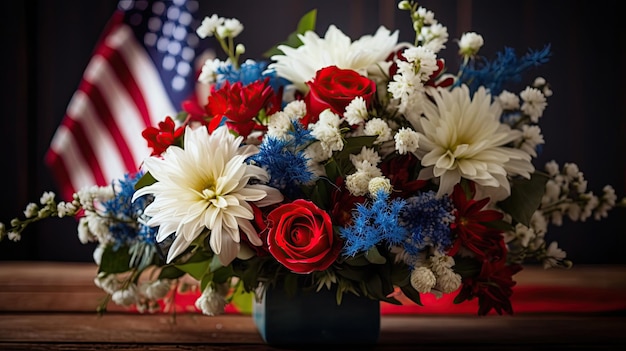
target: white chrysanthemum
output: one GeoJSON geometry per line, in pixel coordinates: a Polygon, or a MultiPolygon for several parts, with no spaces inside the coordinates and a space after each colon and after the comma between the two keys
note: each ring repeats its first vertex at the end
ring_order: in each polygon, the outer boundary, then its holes
{"type": "Polygon", "coordinates": [[[525,90],[520,93],[520,96],[523,101],[521,108],[522,112],[523,112],[529,116],[532,122],[537,123],[540,116],[541,117],[547,105],[546,99],[540,90],[528,86],[525,90]]]}
{"type": "Polygon", "coordinates": [[[345,110],[344,117],[350,125],[356,125],[361,123],[368,119],[368,114],[367,108],[365,100],[361,96],[357,96],[346,106],[345,110]]]}
{"type": "MultiPolygon", "coordinates": [[[[433,73],[438,69],[437,62],[437,58],[434,52],[424,47],[419,46],[417,47],[411,47],[403,51],[403,55],[409,63],[414,63],[409,70],[418,75],[419,79],[422,81],[428,81],[433,73]]],[[[399,65],[399,72],[406,73],[406,68],[400,69],[399,65]]]]}
{"type": "Polygon", "coordinates": [[[405,154],[408,152],[415,152],[419,145],[419,134],[413,130],[409,128],[403,127],[394,135],[395,147],[399,154],[405,154]]]}
{"type": "Polygon", "coordinates": [[[392,130],[385,121],[379,118],[375,118],[370,120],[366,123],[364,131],[366,135],[374,136],[376,134],[377,138],[374,142],[374,144],[380,144],[384,142],[392,139],[392,130]]]}
{"type": "Polygon", "coordinates": [[[421,293],[427,293],[431,291],[434,287],[436,283],[436,278],[433,272],[429,268],[422,266],[423,267],[418,267],[412,270],[410,277],[410,283],[412,287],[416,290],[421,293]]]}
{"type": "Polygon", "coordinates": [[[295,100],[288,103],[283,110],[286,114],[290,116],[290,118],[294,118],[298,119],[306,115],[306,103],[302,100],[295,100]]]}
{"type": "Polygon", "coordinates": [[[350,154],[349,157],[350,160],[355,167],[359,168],[359,165],[363,163],[364,161],[372,165],[378,165],[381,161],[381,157],[375,149],[363,146],[361,150],[358,154],[350,154]]]}
{"type": "Polygon", "coordinates": [[[334,25],[330,25],[325,33],[324,38],[320,38],[315,32],[310,31],[298,36],[303,44],[296,49],[282,44],[277,48],[284,53],[270,57],[274,62],[269,65],[268,69],[276,69],[277,75],[291,81],[299,90],[305,92],[309,90],[305,83],[311,80],[319,69],[334,65],[342,69],[351,69],[365,75],[368,67],[382,61],[393,51],[398,39],[398,30],[392,33],[383,26],[379,27],[375,34],[364,36],[354,42],[334,25]]]}
{"type": "Polygon", "coordinates": [[[392,186],[389,179],[383,176],[371,178],[368,184],[368,191],[371,196],[376,197],[378,192],[382,190],[383,191],[388,194],[392,191],[392,186]]]}
{"type": "Polygon", "coordinates": [[[266,135],[280,139],[285,139],[288,137],[288,133],[292,128],[292,121],[289,115],[283,111],[278,111],[269,117],[268,127],[266,135]]]}
{"type": "Polygon", "coordinates": [[[431,94],[435,103],[427,102],[424,107],[425,118],[421,118],[420,125],[413,127],[420,128],[420,145],[417,152],[425,169],[420,172],[420,179],[438,178],[440,182],[438,196],[452,193],[453,187],[463,178],[474,181],[484,191],[495,200],[503,199],[510,194],[510,186],[507,175],[521,175],[528,178],[534,170],[530,155],[524,151],[505,146],[521,136],[521,130],[512,130],[509,126],[498,122],[502,111],[498,103],[491,103],[491,97],[484,88],[479,88],[471,99],[468,87],[463,85],[452,90],[438,89],[431,94]]]}
{"type": "Polygon", "coordinates": [[[338,151],[343,149],[344,142],[341,133],[340,128],[341,121],[339,116],[328,109],[319,114],[319,120],[313,124],[309,124],[308,128],[311,132],[311,135],[320,141],[325,158],[327,159],[331,157],[333,151],[338,151]]]}
{"type": "Polygon", "coordinates": [[[473,56],[477,54],[480,49],[484,44],[484,40],[482,36],[474,32],[467,32],[462,35],[458,43],[459,47],[459,54],[465,56],[473,56]]]}
{"type": "Polygon", "coordinates": [[[241,146],[242,137],[235,138],[224,125],[209,135],[205,126],[194,129],[186,127],[184,139],[184,148],[171,146],[159,157],[150,157],[144,161],[144,168],[158,181],[135,192],[133,200],[143,195],[154,194],[154,201],[147,206],[144,212],[150,218],[147,225],[159,227],[156,239],[160,242],[172,234],[176,236],[166,258],[168,263],[181,253],[206,229],[211,230],[209,242],[211,249],[224,265],[228,264],[239,254],[241,228],[251,243],[258,246],[263,245],[250,221],[254,217],[252,209],[248,202],[255,202],[259,207],[282,201],[282,196],[276,189],[260,184],[248,184],[252,178],[264,182],[268,180],[268,173],[260,167],[244,163],[246,159],[259,151],[254,145],[241,146]]]}
{"type": "Polygon", "coordinates": [[[369,190],[369,183],[372,178],[370,174],[365,171],[361,171],[357,170],[355,173],[351,174],[346,177],[346,187],[351,194],[355,196],[363,196],[367,194],[369,190]]]}

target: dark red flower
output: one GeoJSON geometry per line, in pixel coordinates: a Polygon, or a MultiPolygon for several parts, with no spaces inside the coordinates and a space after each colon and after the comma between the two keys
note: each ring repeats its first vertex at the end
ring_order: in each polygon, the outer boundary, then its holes
{"type": "Polygon", "coordinates": [[[511,277],[523,269],[520,264],[507,265],[505,259],[495,261],[484,260],[479,274],[475,277],[468,277],[463,280],[463,284],[459,293],[455,299],[455,302],[460,302],[477,297],[479,308],[478,315],[487,315],[493,308],[500,316],[504,312],[508,314],[513,314],[513,311],[510,299],[513,293],[513,287],[516,283],[511,277]]]}
{"type": "Polygon", "coordinates": [[[501,230],[489,227],[485,223],[501,220],[503,217],[502,213],[494,210],[483,210],[484,206],[489,202],[489,198],[485,198],[480,200],[474,200],[475,190],[474,182],[469,182],[470,193],[468,197],[460,184],[455,186],[452,196],[453,204],[454,202],[456,220],[451,226],[456,238],[452,248],[449,254],[454,255],[458,250],[461,245],[470,250],[481,260],[488,259],[499,260],[505,257],[506,253],[506,249],[503,236],[501,230]]]}
{"type": "Polygon", "coordinates": [[[184,125],[176,129],[175,123],[171,117],[167,116],[165,120],[158,123],[158,128],[152,127],[153,126],[148,127],[142,132],[142,136],[147,140],[149,147],[153,149],[151,155],[160,155],[171,145],[176,144],[182,136],[184,132],[184,125]]]}
{"type": "Polygon", "coordinates": [[[407,198],[413,195],[428,182],[424,180],[417,180],[415,175],[410,172],[416,170],[417,170],[420,162],[413,154],[407,152],[407,154],[392,158],[381,163],[380,168],[382,172],[389,180],[394,190],[391,194],[392,197],[396,197],[407,198]]]}
{"type": "Polygon", "coordinates": [[[334,189],[331,194],[330,205],[330,213],[334,224],[343,227],[351,226],[353,211],[358,203],[363,203],[367,200],[365,196],[355,196],[351,194],[345,186],[345,179],[342,177],[338,177],[334,189]]]}
{"type": "Polygon", "coordinates": [[[266,128],[255,120],[261,110],[270,107],[274,93],[269,83],[269,77],[264,80],[260,81],[256,81],[245,86],[240,81],[231,85],[227,80],[221,88],[212,90],[206,108],[209,115],[212,118],[209,124],[209,131],[211,132],[221,125],[224,120],[226,124],[229,128],[245,138],[255,129],[263,130],[266,128]]]}
{"type": "Polygon", "coordinates": [[[246,235],[241,235],[240,237],[242,242],[247,244],[248,247],[255,251],[256,255],[262,257],[269,255],[269,252],[267,242],[267,224],[266,213],[262,210],[267,210],[267,208],[261,209],[253,203],[249,203],[253,211],[254,217],[253,221],[251,221],[252,224],[257,231],[259,237],[264,244],[261,246],[252,245],[246,235]]]}

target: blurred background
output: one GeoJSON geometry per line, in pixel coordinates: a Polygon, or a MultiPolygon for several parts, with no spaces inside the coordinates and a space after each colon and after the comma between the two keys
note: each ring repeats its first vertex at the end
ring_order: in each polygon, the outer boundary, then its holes
{"type": "MultiPolygon", "coordinates": [[[[577,163],[589,182],[588,189],[599,195],[603,186],[610,183],[619,196],[626,194],[626,90],[623,83],[626,77],[626,28],[620,25],[622,17],[615,1],[588,2],[567,0],[424,0],[418,3],[435,13],[435,18],[449,29],[450,40],[441,55],[454,73],[459,63],[455,39],[467,31],[476,31],[484,37],[486,43],[479,54],[491,59],[506,46],[515,48],[519,54],[551,44],[553,56],[548,64],[529,72],[524,83],[530,83],[535,76],[543,76],[551,85],[554,93],[540,122],[546,143],[534,166],[541,169],[548,160],[577,163]]],[[[87,66],[98,38],[117,7],[117,0],[6,1],[2,26],[4,37],[2,86],[1,153],[5,187],[0,206],[0,221],[6,223],[21,214],[28,202],[38,202],[43,190],[58,190],[44,159],[44,155],[87,66]]],[[[373,34],[380,24],[400,31],[400,41],[412,41],[414,35],[407,12],[399,11],[394,0],[310,0],[218,1],[200,0],[200,18],[214,14],[239,19],[246,27],[236,41],[246,45],[245,58],[262,59],[262,53],[287,37],[295,28],[300,17],[310,10],[317,9],[317,33],[322,37],[329,24],[335,24],[354,40],[365,34],[373,34]]],[[[626,264],[626,211],[622,207],[611,210],[608,218],[598,222],[591,219],[584,223],[572,223],[566,220],[562,227],[550,227],[547,238],[558,242],[575,264],[626,264]]],[[[0,245],[0,260],[92,261],[93,244],[84,245],[79,242],[74,218],[48,220],[26,229],[20,242],[3,241],[0,245]]]]}

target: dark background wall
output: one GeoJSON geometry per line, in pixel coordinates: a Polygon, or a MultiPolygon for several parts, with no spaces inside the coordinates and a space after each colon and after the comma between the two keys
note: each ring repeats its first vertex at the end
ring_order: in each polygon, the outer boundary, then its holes
{"type": "MultiPolygon", "coordinates": [[[[589,182],[589,189],[599,194],[605,184],[613,184],[618,194],[625,194],[626,172],[626,92],[624,83],[626,76],[626,31],[616,1],[587,2],[568,0],[422,0],[420,4],[434,11],[437,19],[447,26],[451,39],[442,54],[454,72],[458,64],[456,39],[462,32],[472,30],[484,35],[485,41],[481,54],[490,58],[505,46],[515,47],[521,54],[529,48],[539,49],[550,42],[553,53],[552,62],[528,74],[528,82],[537,75],[545,77],[551,84],[554,92],[541,123],[546,145],[535,165],[539,169],[548,160],[577,163],[589,182]]],[[[0,209],[0,221],[7,223],[22,212],[28,202],[37,202],[43,190],[56,190],[50,173],[43,161],[43,156],[86,67],[95,44],[106,22],[116,8],[117,0],[32,0],[23,2],[12,1],[5,4],[1,27],[4,34],[2,86],[1,149],[4,185],[0,209]]],[[[286,37],[295,27],[300,16],[314,8],[318,9],[317,31],[321,36],[332,22],[354,39],[374,32],[379,25],[400,29],[401,40],[412,41],[413,37],[407,13],[397,10],[394,0],[314,0],[215,1],[201,0],[201,14],[238,18],[246,27],[238,40],[247,46],[246,57],[260,59],[261,53],[286,37]]],[[[575,263],[584,264],[626,263],[623,252],[626,242],[625,209],[614,209],[608,218],[601,222],[571,223],[549,229],[548,239],[557,241],[575,263]]],[[[4,241],[0,244],[0,260],[91,261],[92,245],[83,245],[78,241],[74,218],[66,218],[37,224],[28,229],[19,243],[4,241]]]]}

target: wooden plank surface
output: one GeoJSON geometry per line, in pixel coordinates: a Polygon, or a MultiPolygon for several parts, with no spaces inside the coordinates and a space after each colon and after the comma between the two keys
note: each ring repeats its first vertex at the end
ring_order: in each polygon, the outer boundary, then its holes
{"type": "MultiPolygon", "coordinates": [[[[127,312],[110,304],[109,313],[99,317],[94,311],[104,293],[92,283],[97,269],[94,264],[47,262],[0,262],[0,350],[119,350],[130,349],[167,350],[205,349],[210,350],[273,350],[263,343],[250,316],[230,315],[211,317],[192,313],[178,314],[174,320],[170,314],[139,314],[127,312]]],[[[367,350],[412,350],[418,345],[420,350],[497,350],[516,350],[548,346],[553,349],[619,349],[626,345],[626,309],[596,313],[530,313],[511,316],[439,315],[383,315],[379,343],[367,350]]],[[[538,267],[527,269],[516,276],[519,286],[595,287],[626,293],[626,266],[582,266],[568,271],[545,271],[538,267]]]]}

